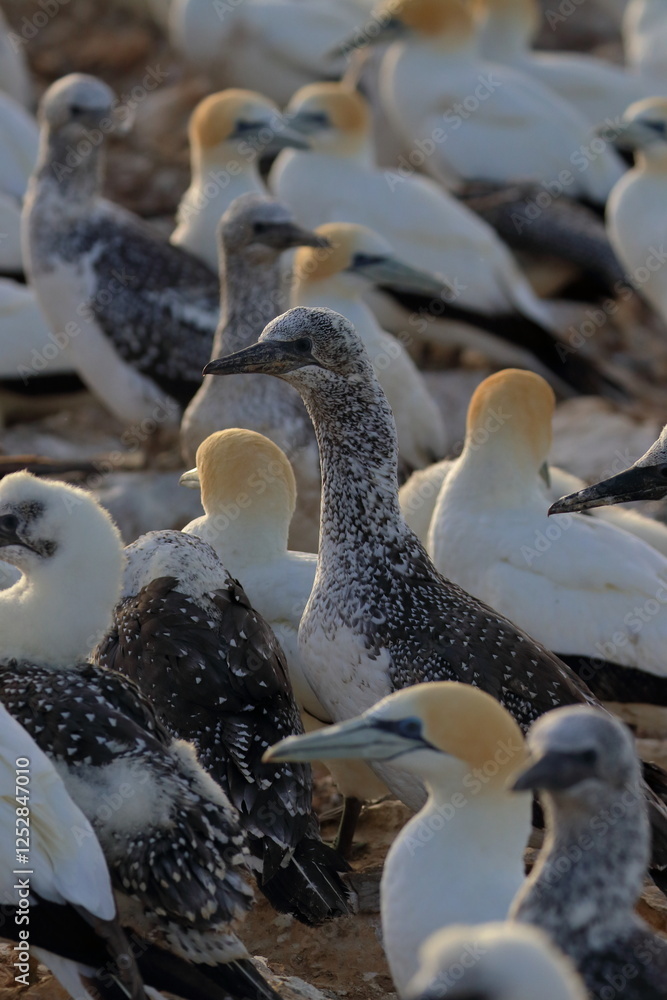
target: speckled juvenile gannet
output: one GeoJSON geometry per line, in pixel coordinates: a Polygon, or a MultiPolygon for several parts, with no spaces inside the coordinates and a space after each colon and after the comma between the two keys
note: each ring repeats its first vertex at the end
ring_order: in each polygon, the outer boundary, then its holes
{"type": "Polygon", "coordinates": [[[640,75],[596,57],[579,53],[559,52],[535,52],[531,50],[533,40],[540,28],[541,10],[536,0],[480,0],[479,41],[484,57],[491,61],[510,66],[545,85],[577,109],[591,125],[596,126],[623,113],[630,103],[648,96],[647,83],[640,75]]]}
{"type": "Polygon", "coordinates": [[[579,707],[556,711],[538,721],[527,737],[531,757],[513,785],[515,789],[539,791],[547,819],[547,838],[537,862],[511,909],[512,918],[541,927],[574,962],[592,996],[601,997],[610,992],[624,1000],[663,1000],[667,990],[667,942],[633,912],[641,891],[650,852],[650,827],[643,800],[641,771],[630,732],[619,722],[596,709],[579,707]]]}
{"type": "MultiPolygon", "coordinates": [[[[90,823],[69,796],[54,765],[8,711],[0,704],[0,902],[3,912],[0,936],[16,942],[25,952],[43,961],[74,1000],[92,1000],[81,978],[89,976],[102,1000],[113,1000],[120,995],[142,1000],[145,996],[128,941],[118,923],[115,902],[105,858],[90,823]],[[96,942],[92,955],[75,938],[86,935],[96,942]],[[112,960],[108,984],[99,966],[112,960]],[[16,859],[21,847],[17,837],[24,841],[27,849],[20,864],[16,859]],[[79,956],[80,962],[66,954],[70,949],[79,956]]],[[[26,971],[17,966],[16,975],[27,985],[26,971]]],[[[27,969],[20,952],[13,958],[27,969]]]]}
{"type": "Polygon", "coordinates": [[[139,938],[140,967],[147,982],[191,1000],[232,996],[275,1000],[275,995],[256,971],[232,926],[250,907],[253,895],[244,877],[245,842],[235,809],[199,764],[192,746],[169,736],[136,686],[118,673],[93,666],[87,659],[94,644],[106,633],[121,586],[123,550],[118,531],[102,508],[84,491],[19,472],[0,481],[0,546],[3,558],[23,571],[20,581],[0,594],[2,661],[0,665],[0,699],[55,765],[70,796],[92,825],[108,863],[121,924],[139,938]]]}
{"type": "MultiPolygon", "coordinates": [[[[209,436],[197,449],[196,468],[181,476],[182,485],[200,488],[204,515],[187,524],[183,531],[209,542],[231,575],[241,580],[253,606],[271,626],[285,655],[295,697],[307,732],[332,721],[312,690],[298,647],[299,624],[314,583],[317,561],[315,553],[288,550],[288,534],[296,503],[296,481],[288,459],[278,446],[262,435],[242,429],[228,429],[209,436]]],[[[345,797],[348,817],[354,813],[355,805],[349,800],[370,801],[383,797],[387,792],[386,787],[363,762],[336,761],[326,762],[339,789],[345,797]]],[[[347,831],[355,825],[350,817],[342,824],[339,840],[341,849],[349,847],[347,831]]]]}
{"type": "Polygon", "coordinates": [[[405,996],[408,984],[417,971],[419,949],[436,930],[453,923],[478,923],[505,918],[512,899],[524,881],[523,853],[531,828],[531,799],[527,795],[518,801],[505,787],[524,759],[524,743],[520,728],[508,712],[491,696],[466,684],[442,683],[418,685],[391,695],[359,717],[305,736],[287,739],[266,754],[267,761],[306,760],[316,757],[355,757],[372,761],[390,761],[406,775],[426,784],[428,803],[397,835],[386,858],[380,887],[383,945],[399,996],[405,996]]]}
{"type": "Polygon", "coordinates": [[[101,80],[75,73],[52,84],[41,102],[42,135],[39,159],[26,196],[23,222],[24,254],[27,272],[51,329],[57,332],[63,344],[62,352],[90,388],[123,423],[177,422],[181,406],[187,403],[200,384],[200,371],[209,354],[219,310],[219,279],[195,258],[159,239],[138,217],[100,196],[105,138],[125,109],[116,107],[113,92],[101,80]]]}
{"type": "Polygon", "coordinates": [[[259,170],[261,156],[286,147],[306,148],[306,142],[290,129],[275,104],[260,94],[247,90],[229,89],[208,96],[196,107],[190,119],[189,130],[192,180],[180,202],[177,214],[177,224],[170,241],[200,258],[214,273],[218,271],[217,231],[220,218],[236,198],[245,193],[267,194],[259,170]]]}
{"type": "Polygon", "coordinates": [[[445,479],[431,520],[427,548],[439,572],[513,621],[579,671],[597,696],[607,700],[667,704],[667,667],[664,654],[667,641],[667,557],[617,525],[594,518],[566,514],[550,522],[537,470],[544,467],[551,444],[551,426],[556,399],[545,381],[531,372],[507,370],[488,377],[475,391],[469,407],[464,451],[445,479]],[[642,608],[657,606],[654,614],[642,613],[642,608]],[[633,670],[617,670],[612,664],[633,670]]]}
{"type": "MultiPolygon", "coordinates": [[[[386,0],[377,13],[391,13],[392,19],[386,32],[399,39],[386,52],[381,71],[381,95],[387,116],[409,150],[422,148],[423,168],[438,179],[454,185],[458,180],[482,178],[505,182],[528,178],[545,184],[566,183],[568,195],[602,206],[625,166],[606,141],[594,137],[586,119],[576,109],[543,84],[510,67],[487,62],[478,54],[473,16],[458,0],[386,0]]],[[[371,42],[381,42],[387,33],[380,31],[371,42]]]]}
{"type": "Polygon", "coordinates": [[[667,193],[667,98],[650,98],[633,104],[624,114],[622,122],[614,130],[614,140],[619,147],[635,150],[635,164],[616,185],[611,193],[607,206],[606,223],[611,243],[627,273],[628,279],[659,313],[663,320],[667,321],[667,254],[664,247],[663,215],[655,206],[663,204],[667,193]]]}
{"type": "Polygon", "coordinates": [[[342,314],[353,324],[369,355],[377,376],[392,409],[397,427],[400,463],[409,469],[420,468],[443,456],[445,449],[445,427],[441,414],[418,369],[399,340],[384,331],[362,297],[367,288],[380,286],[436,295],[442,285],[435,277],[410,266],[396,256],[387,242],[366,227],[351,223],[331,223],[318,227],[316,232],[328,241],[331,249],[326,255],[319,249],[303,247],[297,252],[294,263],[293,306],[327,307],[342,314]]]}
{"type": "Polygon", "coordinates": [[[305,87],[294,96],[288,108],[291,125],[309,138],[310,151],[287,150],[280,154],[270,173],[270,185],[280,199],[289,204],[302,224],[313,227],[325,222],[353,222],[365,225],[386,239],[401,261],[443,278],[441,290],[418,296],[374,295],[372,303],[385,329],[404,336],[475,346],[502,363],[535,365],[538,358],[543,368],[577,389],[600,388],[590,365],[579,355],[559,353],[555,327],[546,305],[537,298],[510,252],[487,223],[431,180],[414,172],[390,173],[375,166],[368,105],[359,94],[344,84],[328,83],[305,87]],[[434,322],[432,317],[458,321],[455,325],[434,322]],[[458,327],[466,323],[465,337],[458,327]]]}
{"type": "MultiPolygon", "coordinates": [[[[222,310],[212,349],[212,358],[243,348],[254,342],[265,325],[288,305],[288,278],[281,260],[284,251],[299,245],[325,246],[325,239],[297,226],[289,209],[258,195],[247,194],[240,197],[223,216],[219,226],[222,310]]],[[[285,451],[294,469],[298,488],[298,508],[290,531],[294,548],[313,551],[317,548],[319,522],[320,478],[318,450],[313,427],[298,394],[291,388],[273,379],[244,378],[223,384],[214,379],[205,379],[186,411],[181,426],[181,447],[187,464],[194,464],[197,446],[212,432],[231,427],[247,428],[266,435],[285,451]]]]}
{"type": "Polygon", "coordinates": [[[241,586],[231,577],[210,546],[200,538],[177,531],[157,531],[146,534],[127,547],[124,585],[111,630],[97,649],[96,660],[105,667],[117,670],[135,682],[157,711],[157,716],[173,735],[193,743],[201,763],[238,811],[259,887],[279,912],[288,912],[310,925],[350,912],[347,891],[339,875],[348,865],[321,840],[317,818],[312,810],[312,778],[309,766],[271,768],[261,762],[263,752],[279,739],[304,732],[286,670],[285,658],[269,625],[255,612],[241,586]]]}
{"type": "Polygon", "coordinates": [[[587,1000],[588,995],[572,964],[539,929],[507,921],[477,926],[455,927],[439,931],[432,935],[421,949],[419,971],[410,983],[406,992],[408,1000],[519,1000],[578,1000],[587,1000]]]}

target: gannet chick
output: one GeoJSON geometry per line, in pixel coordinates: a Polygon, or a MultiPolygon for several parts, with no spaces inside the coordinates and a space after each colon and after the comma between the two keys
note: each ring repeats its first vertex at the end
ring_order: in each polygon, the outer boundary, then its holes
{"type": "Polygon", "coordinates": [[[478,52],[473,14],[457,0],[387,0],[376,9],[378,16],[393,15],[386,29],[373,35],[372,44],[399,37],[386,52],[381,71],[381,97],[388,119],[411,151],[416,141],[428,144],[422,169],[451,185],[460,179],[471,180],[479,178],[503,182],[526,179],[550,184],[567,172],[567,194],[602,207],[614,183],[621,177],[625,167],[615,151],[600,139],[596,143],[588,123],[578,110],[538,81],[510,67],[486,62],[478,52]]]}
{"type": "Polygon", "coordinates": [[[54,765],[8,711],[0,703],[0,773],[3,789],[0,799],[0,903],[7,912],[0,928],[0,935],[18,943],[49,967],[65,990],[77,1000],[92,1000],[81,977],[92,979],[98,995],[113,1000],[123,988],[123,996],[144,1000],[142,982],[129,946],[117,919],[116,906],[105,858],[90,823],[69,796],[54,765]],[[98,954],[86,955],[85,949],[79,949],[80,963],[66,956],[60,949],[77,948],[76,937],[87,934],[96,939],[98,954]],[[27,844],[22,861],[17,860],[22,847],[17,837],[27,844]],[[113,971],[98,967],[111,959],[113,971]]]}
{"type": "Polygon", "coordinates": [[[118,107],[112,91],[100,80],[81,74],[72,74],[51,85],[40,104],[42,136],[38,162],[26,196],[23,223],[24,254],[28,275],[51,328],[64,340],[63,354],[88,386],[123,423],[177,423],[181,406],[186,404],[200,384],[200,371],[209,354],[219,310],[218,278],[195,258],[157,238],[141,219],[100,196],[106,135],[127,109],[118,107]]]}
{"type": "MultiPolygon", "coordinates": [[[[212,349],[212,358],[243,348],[254,342],[266,324],[288,306],[288,277],[281,262],[281,254],[300,244],[324,248],[327,242],[323,238],[296,225],[289,209],[258,195],[246,194],[237,200],[224,215],[219,226],[222,310],[212,349]]],[[[317,445],[312,425],[297,393],[290,387],[268,378],[259,379],[247,377],[222,384],[214,379],[205,379],[186,411],[181,426],[181,446],[187,465],[194,464],[198,445],[214,431],[234,427],[252,429],[267,436],[284,450],[294,469],[298,487],[298,509],[291,528],[291,543],[298,549],[314,551],[317,547],[319,521],[320,475],[317,445]]]]}
{"type": "Polygon", "coordinates": [[[606,700],[667,704],[667,674],[664,651],[667,640],[667,615],[642,615],[640,610],[662,594],[667,604],[667,558],[617,525],[581,515],[563,515],[556,521],[549,521],[537,470],[545,466],[551,443],[555,396],[545,381],[533,373],[509,369],[490,376],[476,390],[469,405],[465,446],[439,493],[429,531],[427,549],[440,573],[500,612],[579,671],[596,695],[606,700]]]}
{"type": "Polygon", "coordinates": [[[123,551],[118,531],[102,508],[83,490],[20,472],[0,481],[0,547],[2,558],[20,568],[24,576],[10,589],[0,592],[2,659],[0,665],[0,699],[56,767],[70,796],[91,823],[107,861],[122,925],[139,937],[142,975],[153,987],[176,992],[188,1000],[228,996],[276,999],[255,969],[232,926],[250,907],[253,895],[244,878],[244,839],[236,811],[198,762],[192,745],[170,738],[133,682],[112,671],[94,667],[88,660],[89,652],[107,631],[121,586],[123,551]]]}
{"type": "Polygon", "coordinates": [[[202,766],[221,787],[238,812],[260,889],[280,912],[289,912],[305,923],[314,924],[348,912],[348,893],[339,875],[348,865],[321,841],[317,819],[312,810],[312,778],[309,766],[271,768],[261,763],[262,753],[277,740],[303,731],[281,648],[267,623],[253,609],[241,586],[230,576],[210,546],[199,538],[176,531],[157,531],[146,534],[126,548],[125,582],[111,629],[96,652],[97,662],[132,679],[151,702],[161,722],[177,737],[193,743],[202,766]]]}
{"type": "Polygon", "coordinates": [[[616,185],[611,193],[607,207],[606,222],[610,240],[628,275],[628,279],[656,310],[663,319],[667,321],[667,279],[664,274],[665,254],[662,245],[663,238],[662,216],[655,209],[656,204],[662,204],[667,192],[667,98],[650,98],[631,105],[611,134],[618,147],[635,150],[635,164],[616,185]]]}
{"type": "Polygon", "coordinates": [[[302,88],[287,106],[292,126],[308,137],[310,151],[287,150],[280,154],[270,173],[270,185],[280,199],[290,205],[299,221],[312,228],[323,222],[350,222],[363,224],[384,238],[402,261],[443,278],[440,288],[421,296],[394,289],[389,299],[386,286],[370,300],[386,330],[420,339],[476,347],[503,364],[539,365],[544,373],[552,372],[561,382],[584,391],[600,389],[600,380],[582,355],[562,352],[548,308],[537,298],[510,252],[487,223],[430,179],[415,172],[392,173],[378,168],[374,160],[369,108],[363,97],[344,84],[322,83],[302,88]],[[437,323],[434,317],[456,322],[437,323]]]}
{"type": "Polygon", "coordinates": [[[667,942],[633,912],[641,891],[650,853],[650,827],[643,799],[640,763],[636,756],[633,738],[625,726],[599,710],[582,707],[557,710],[537,722],[528,735],[529,760],[514,782],[514,789],[539,791],[547,818],[547,836],[536,865],[511,908],[513,919],[541,927],[575,964],[592,996],[604,996],[611,986],[623,1000],[662,1000],[667,988],[667,942]]]}
{"type": "Polygon", "coordinates": [[[536,928],[508,922],[447,928],[432,935],[421,949],[419,971],[408,986],[406,993],[408,1000],[478,1000],[535,1000],[537,988],[542,1000],[587,1000],[587,993],[572,964],[553,946],[548,937],[536,928]]]}
{"type": "Polygon", "coordinates": [[[187,250],[202,260],[215,274],[218,270],[217,230],[220,218],[236,198],[245,193],[267,194],[259,170],[259,163],[262,156],[286,147],[306,148],[307,143],[291,130],[275,104],[260,94],[248,90],[230,89],[210,95],[198,104],[190,118],[189,131],[192,182],[180,201],[177,214],[177,225],[170,239],[171,243],[187,250]]]}
{"type": "Polygon", "coordinates": [[[578,110],[593,127],[624,112],[628,105],[648,95],[647,82],[638,74],[614,65],[601,58],[579,53],[559,52],[532,52],[532,43],[540,28],[541,10],[536,0],[482,0],[476,5],[479,12],[478,29],[481,49],[486,59],[511,67],[540,82],[578,110]]]}
{"type": "Polygon", "coordinates": [[[524,878],[523,852],[531,829],[531,798],[527,795],[518,801],[505,787],[524,759],[522,731],[508,712],[490,695],[464,684],[444,682],[418,685],[385,698],[361,716],[305,736],[289,738],[267,752],[267,761],[306,760],[316,757],[355,757],[371,761],[390,761],[408,777],[424,782],[429,796],[424,808],[398,833],[385,860],[380,889],[383,945],[399,996],[405,996],[408,984],[417,971],[419,950],[432,933],[452,923],[475,923],[503,919],[524,878]]]}
{"type": "MultiPolygon", "coordinates": [[[[252,605],[270,625],[285,655],[295,698],[307,733],[332,721],[314,693],[298,647],[298,626],[314,584],[317,562],[315,553],[288,550],[289,527],[296,505],[296,481],[288,459],[278,446],[262,435],[242,429],[228,429],[209,436],[197,449],[196,468],[181,476],[182,485],[200,488],[204,515],[185,526],[183,532],[202,539],[210,544],[230,573],[241,581],[252,605]]],[[[334,760],[325,762],[346,802],[337,844],[344,853],[351,845],[358,803],[379,799],[387,793],[386,787],[364,763],[334,760]]]]}
{"type": "Polygon", "coordinates": [[[416,366],[399,340],[384,331],[361,296],[370,288],[381,286],[425,294],[437,294],[442,285],[435,277],[410,266],[396,256],[387,242],[364,226],[351,223],[331,223],[319,227],[316,232],[327,240],[332,248],[326,256],[319,249],[303,247],[297,252],[294,264],[295,278],[292,293],[292,305],[327,307],[342,314],[353,324],[367,351],[393,412],[397,427],[400,463],[409,469],[421,468],[440,457],[445,453],[445,429],[443,419],[416,366]]]}

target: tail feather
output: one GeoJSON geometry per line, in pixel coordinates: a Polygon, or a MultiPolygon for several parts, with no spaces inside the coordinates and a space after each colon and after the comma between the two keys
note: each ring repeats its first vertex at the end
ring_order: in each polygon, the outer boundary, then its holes
{"type": "Polygon", "coordinates": [[[268,880],[259,886],[274,908],[280,912],[290,913],[303,923],[310,925],[317,925],[336,917],[347,915],[353,912],[353,894],[340,877],[340,873],[350,870],[348,864],[334,849],[325,844],[317,837],[306,836],[299,842],[289,863],[275,872],[268,880]]]}
{"type": "Polygon", "coordinates": [[[202,963],[188,962],[154,945],[148,945],[137,960],[143,977],[154,988],[167,991],[187,1000],[261,1000],[280,1000],[279,996],[268,984],[249,959],[238,960],[213,966],[202,963]]]}

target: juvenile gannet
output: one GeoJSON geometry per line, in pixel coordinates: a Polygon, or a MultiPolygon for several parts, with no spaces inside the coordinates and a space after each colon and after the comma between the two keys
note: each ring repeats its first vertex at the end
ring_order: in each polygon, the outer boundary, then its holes
{"type": "Polygon", "coordinates": [[[280,738],[303,731],[280,647],[268,624],[255,612],[241,586],[231,577],[210,546],[200,538],[177,531],[157,531],[146,534],[127,547],[124,584],[111,629],[96,651],[96,661],[131,678],[153,705],[159,719],[175,737],[191,741],[205,770],[220,786],[238,812],[250,853],[250,861],[260,888],[277,910],[291,913],[305,923],[316,924],[349,911],[348,892],[339,876],[348,866],[332,849],[322,843],[317,819],[312,810],[312,779],[309,766],[273,768],[261,763],[263,752],[280,738]]]}
{"type": "Polygon", "coordinates": [[[13,587],[0,593],[2,660],[0,667],[0,699],[54,764],[70,796],[91,823],[107,861],[122,925],[140,938],[139,954],[151,967],[150,985],[176,992],[188,1000],[229,996],[275,999],[275,995],[257,972],[230,924],[240,919],[251,905],[252,893],[244,878],[245,842],[236,811],[198,762],[192,745],[171,738],[135,685],[118,673],[93,666],[86,658],[108,629],[121,586],[123,551],[118,531],[102,508],[83,490],[18,472],[0,481],[0,546],[3,558],[19,568],[23,575],[13,587]]]}
{"type": "Polygon", "coordinates": [[[538,791],[547,816],[547,836],[536,865],[511,907],[512,918],[541,927],[574,962],[592,997],[604,997],[609,991],[625,1000],[662,1000],[667,990],[667,942],[633,912],[641,891],[650,853],[650,827],[644,803],[640,766],[630,732],[620,723],[597,709],[581,707],[556,711],[539,720],[528,735],[529,760],[515,782],[514,789],[538,791]]]}
{"type": "MultiPolygon", "coordinates": [[[[20,967],[23,963],[22,954],[30,954],[45,963],[74,1000],[92,1000],[81,977],[90,977],[99,996],[113,1000],[123,988],[123,996],[144,1000],[143,986],[128,942],[119,924],[106,861],[90,823],[69,796],[54,765],[8,711],[0,704],[0,902],[4,911],[0,935],[15,942],[21,950],[13,957],[20,967]],[[87,955],[76,940],[77,936],[97,937],[97,954],[87,955]],[[69,950],[61,935],[72,938],[68,947],[79,951],[80,963],[60,951],[69,950]],[[49,919],[58,923],[59,930],[49,928],[49,919]],[[113,962],[112,968],[99,969],[104,962],[113,962]],[[26,845],[23,853],[18,838],[26,845]]],[[[16,968],[16,975],[27,985],[24,968],[16,968]]]]}
{"type": "Polygon", "coordinates": [[[260,176],[259,165],[262,156],[288,146],[305,148],[306,142],[290,129],[274,103],[260,94],[248,90],[230,89],[207,97],[195,108],[190,120],[189,135],[191,155],[191,182],[180,202],[177,214],[177,225],[170,239],[171,243],[182,247],[201,259],[216,274],[218,270],[217,230],[220,218],[236,198],[245,193],[267,194],[266,188],[260,176]]]}
{"type": "Polygon", "coordinates": [[[299,761],[322,757],[350,757],[373,761],[389,761],[408,778],[425,783],[428,801],[398,834],[385,860],[380,889],[383,945],[399,996],[406,996],[408,985],[417,971],[419,950],[432,933],[450,924],[502,920],[524,879],[523,853],[531,828],[531,796],[518,800],[505,787],[524,759],[524,740],[515,719],[490,695],[464,684],[443,682],[417,685],[387,697],[359,717],[305,736],[289,738],[267,752],[266,761],[299,761]]]}
{"type": "Polygon", "coordinates": [[[509,369],[488,377],[476,390],[469,406],[464,449],[440,490],[429,529],[427,548],[439,572],[501,613],[572,665],[586,658],[584,678],[594,692],[605,700],[667,703],[667,669],[664,652],[667,641],[667,612],[661,608],[658,598],[667,606],[667,557],[616,525],[580,515],[564,515],[550,522],[537,470],[545,466],[550,446],[555,396],[545,381],[533,373],[509,369]],[[629,672],[609,670],[609,663],[636,669],[629,672]]]}
{"type": "Polygon", "coordinates": [[[616,129],[615,143],[622,148],[635,150],[635,164],[616,185],[611,193],[607,207],[606,222],[610,240],[628,275],[628,279],[659,313],[663,320],[667,320],[667,279],[665,272],[664,226],[662,213],[656,210],[656,205],[662,205],[667,194],[667,98],[650,98],[630,105],[616,129]]]}
{"type": "MultiPolygon", "coordinates": [[[[299,245],[325,247],[326,240],[296,225],[289,209],[258,195],[247,194],[240,197],[226,212],[219,224],[222,309],[211,352],[212,358],[243,348],[254,342],[265,325],[288,305],[288,278],[281,260],[284,251],[299,245]]],[[[314,551],[317,547],[319,522],[320,476],[317,444],[311,422],[297,393],[289,386],[268,378],[246,378],[223,383],[213,379],[205,379],[184,414],[181,426],[181,447],[186,461],[190,466],[195,460],[197,447],[211,432],[232,427],[248,428],[266,435],[285,451],[294,469],[298,487],[298,509],[292,525],[292,543],[299,549],[314,551]]]]}
{"type": "MultiPolygon", "coordinates": [[[[184,527],[183,532],[199,537],[210,544],[232,576],[241,580],[252,605],[270,625],[285,655],[295,697],[306,732],[332,721],[314,693],[298,648],[299,623],[314,584],[317,562],[315,553],[288,550],[288,534],[296,503],[296,480],[287,456],[271,440],[255,432],[239,429],[228,429],[209,436],[197,449],[196,468],[181,476],[182,485],[200,488],[204,514],[184,527]]],[[[363,762],[335,761],[326,762],[341,793],[345,796],[347,810],[339,834],[340,849],[348,849],[356,804],[350,800],[370,802],[387,794],[386,787],[363,762]]]]}
{"type": "Polygon", "coordinates": [[[294,263],[295,277],[292,292],[292,305],[327,307],[342,314],[353,324],[369,355],[377,376],[392,409],[397,427],[400,463],[409,469],[421,468],[445,453],[445,426],[437,405],[428,390],[417,367],[399,340],[384,331],[362,297],[367,289],[380,286],[436,295],[441,286],[437,279],[410,266],[395,255],[388,243],[367,227],[352,223],[328,223],[315,231],[329,242],[331,249],[324,255],[320,249],[304,247],[297,252],[294,263]]]}
{"type": "Polygon", "coordinates": [[[484,178],[504,182],[527,179],[568,188],[566,193],[602,207],[614,183],[622,176],[624,166],[618,154],[602,139],[594,136],[586,119],[571,105],[541,83],[511,67],[484,60],[478,52],[473,15],[457,0],[387,0],[377,9],[378,15],[392,15],[388,27],[370,39],[373,44],[399,36],[385,54],[381,72],[381,95],[388,118],[410,151],[419,150],[423,159],[419,166],[435,177],[453,185],[460,179],[484,178]]]}
{"type": "Polygon", "coordinates": [[[41,102],[42,136],[39,158],[24,204],[23,232],[26,269],[48,323],[63,341],[62,353],[91,389],[123,423],[174,423],[200,383],[200,371],[209,354],[219,310],[218,278],[195,258],[159,239],[139,218],[100,196],[105,137],[126,109],[118,106],[110,87],[93,77],[73,73],[50,86],[41,102]]]}
{"type": "Polygon", "coordinates": [[[581,389],[600,388],[590,364],[579,354],[561,352],[548,307],[537,298],[512,255],[488,224],[430,179],[412,171],[388,172],[375,166],[368,106],[361,95],[344,84],[328,83],[308,86],[295,94],[287,109],[291,124],[308,138],[310,151],[285,150],[279,156],[270,173],[270,185],[280,199],[290,205],[301,223],[312,228],[324,222],[351,222],[362,224],[384,237],[401,260],[443,278],[442,288],[425,296],[401,297],[402,309],[394,298],[373,296],[372,303],[386,329],[406,337],[476,346],[502,363],[536,365],[536,360],[566,383],[581,389]],[[433,321],[433,316],[460,322],[445,324],[433,321]],[[458,323],[467,324],[464,337],[458,323]]]}
{"type": "Polygon", "coordinates": [[[539,30],[542,16],[537,0],[482,0],[476,5],[480,13],[478,24],[480,46],[485,58],[493,62],[509,66],[539,81],[577,109],[591,125],[596,126],[623,113],[630,103],[648,96],[647,82],[638,74],[612,64],[603,59],[581,53],[532,51],[532,43],[539,30]]]}

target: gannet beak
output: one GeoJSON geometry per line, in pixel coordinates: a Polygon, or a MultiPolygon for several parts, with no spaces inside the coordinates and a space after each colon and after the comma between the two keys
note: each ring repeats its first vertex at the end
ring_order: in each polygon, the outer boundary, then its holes
{"type": "Polygon", "coordinates": [[[305,366],[318,364],[309,351],[297,351],[293,343],[288,341],[282,342],[260,342],[226,357],[208,362],[203,371],[203,375],[211,374],[218,375],[241,373],[260,373],[281,376],[305,366]]]}
{"type": "Polygon", "coordinates": [[[327,53],[329,58],[334,58],[349,55],[352,51],[370,46],[375,46],[383,44],[387,44],[402,38],[409,34],[410,30],[407,25],[397,18],[391,17],[381,25],[379,19],[374,18],[356,30],[353,36],[338,44],[327,53]]]}
{"type": "Polygon", "coordinates": [[[514,778],[510,786],[511,790],[516,792],[529,791],[561,791],[573,786],[595,774],[595,765],[578,754],[552,751],[546,751],[538,757],[530,756],[524,766],[514,778]]]}
{"type": "Polygon", "coordinates": [[[7,514],[0,517],[0,548],[15,546],[20,546],[24,548],[33,549],[24,539],[19,536],[18,531],[19,523],[17,517],[13,514],[7,514]]]}
{"type": "Polygon", "coordinates": [[[623,122],[620,128],[611,128],[607,126],[603,126],[596,130],[599,136],[615,146],[619,150],[633,151],[649,145],[657,141],[665,141],[665,135],[664,126],[657,122],[655,126],[648,122],[633,121],[631,122],[623,122]]]}
{"type": "Polygon", "coordinates": [[[230,135],[230,139],[242,140],[261,153],[272,154],[286,148],[293,148],[301,150],[306,150],[310,148],[306,140],[282,120],[280,125],[273,128],[265,122],[259,122],[250,126],[241,127],[237,126],[236,130],[230,135]],[[270,137],[266,136],[266,131],[270,131],[270,137]]]}
{"type": "Polygon", "coordinates": [[[328,239],[312,231],[302,228],[294,223],[285,222],[268,225],[262,233],[260,237],[262,244],[284,250],[294,247],[303,246],[328,248],[332,245],[328,239]]]}
{"type": "Polygon", "coordinates": [[[193,489],[200,489],[200,483],[199,474],[197,468],[193,468],[182,474],[179,480],[179,485],[193,489]]]}
{"type": "Polygon", "coordinates": [[[381,727],[375,719],[362,717],[321,729],[303,736],[291,736],[281,741],[266,751],[263,757],[263,762],[303,761],[337,759],[387,760],[397,757],[412,749],[424,748],[427,744],[421,739],[411,740],[387,728],[381,727]]]}
{"type": "Polygon", "coordinates": [[[574,512],[596,507],[632,501],[661,499],[667,495],[667,465],[655,465],[653,466],[634,466],[615,476],[557,500],[549,509],[549,514],[574,512]]]}
{"type": "Polygon", "coordinates": [[[439,298],[450,290],[444,281],[432,274],[413,267],[396,258],[388,256],[370,258],[362,254],[353,256],[352,262],[348,270],[361,274],[375,285],[388,287],[397,291],[410,292],[439,298]]]}

